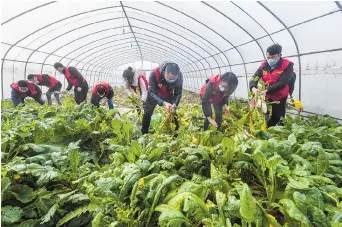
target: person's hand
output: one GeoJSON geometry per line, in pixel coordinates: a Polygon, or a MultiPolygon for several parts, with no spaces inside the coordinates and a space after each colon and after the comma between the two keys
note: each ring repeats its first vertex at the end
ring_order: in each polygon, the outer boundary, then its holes
{"type": "Polygon", "coordinates": [[[172,111],[172,106],[173,108],[172,104],[168,103],[169,102],[165,102],[163,103],[167,111],[170,112],[172,111]]]}
{"type": "Polygon", "coordinates": [[[264,96],[265,96],[267,92],[267,90],[264,90],[259,93],[264,96]]]}
{"type": "Polygon", "coordinates": [[[67,90],[65,90],[60,93],[62,94],[66,94],[70,91],[67,90]]]}
{"type": "Polygon", "coordinates": [[[174,105],[173,103],[171,112],[175,112],[177,107],[175,103],[174,105]]]}
{"type": "Polygon", "coordinates": [[[210,117],[206,118],[208,119],[209,123],[217,128],[218,127],[217,122],[210,117]]]}
{"type": "Polygon", "coordinates": [[[224,105],[224,109],[225,115],[229,116],[230,115],[230,111],[228,106],[226,105],[224,105]]]}
{"type": "Polygon", "coordinates": [[[255,95],[256,95],[260,92],[257,88],[253,87],[252,89],[252,93],[255,95]]]}
{"type": "Polygon", "coordinates": [[[287,104],[291,106],[295,106],[294,105],[293,99],[289,97],[288,99],[287,97],[287,104]]]}
{"type": "Polygon", "coordinates": [[[82,87],[77,87],[77,91],[80,92],[82,91],[82,87]]]}

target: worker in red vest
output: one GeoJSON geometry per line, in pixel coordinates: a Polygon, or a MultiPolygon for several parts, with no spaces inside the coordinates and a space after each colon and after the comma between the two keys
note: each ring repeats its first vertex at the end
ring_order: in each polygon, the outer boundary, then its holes
{"type": "Polygon", "coordinates": [[[272,104],[272,116],[268,119],[267,124],[268,127],[278,125],[279,121],[281,125],[283,123],[279,120],[283,117],[285,117],[285,110],[287,99],[289,92],[289,85],[291,81],[293,74],[293,63],[286,59],[281,57],[282,48],[279,44],[275,44],[267,48],[267,54],[266,52],[267,61],[264,61],[258,69],[250,81],[249,85],[251,90],[255,95],[260,93],[266,96],[266,99],[272,102],[279,101],[279,104],[272,104]],[[266,89],[262,91],[257,89],[258,81],[260,78],[266,85],[266,89]]]}
{"type": "Polygon", "coordinates": [[[28,80],[36,84],[36,85],[45,86],[49,88],[46,94],[48,102],[48,105],[52,105],[51,95],[53,93],[59,106],[61,104],[59,96],[62,86],[62,84],[56,78],[51,76],[47,74],[29,74],[27,77],[28,80]]]}
{"type": "Polygon", "coordinates": [[[114,107],[113,100],[114,92],[112,87],[106,82],[100,82],[95,85],[92,90],[91,103],[95,106],[99,107],[100,100],[103,98],[107,98],[108,102],[108,105],[109,109],[113,109],[114,107]]]}
{"type": "MultiPolygon", "coordinates": [[[[149,80],[149,89],[144,110],[143,120],[142,125],[142,133],[144,134],[148,133],[149,128],[152,114],[157,104],[160,106],[164,106],[168,112],[175,112],[178,105],[181,99],[182,94],[183,82],[183,76],[178,65],[176,63],[168,62],[164,62],[157,68],[153,69],[150,75],[149,80]]],[[[179,127],[178,121],[179,120],[175,119],[176,131],[179,127]]]]}
{"type": "Polygon", "coordinates": [[[61,63],[58,62],[54,64],[54,67],[59,73],[64,74],[65,77],[68,82],[68,86],[65,90],[70,91],[74,85],[74,90],[75,100],[77,104],[79,104],[86,100],[89,87],[87,82],[85,79],[78,70],[74,67],[66,67],[61,64],[61,63]]]}
{"type": "Polygon", "coordinates": [[[143,74],[137,72],[137,70],[131,67],[129,67],[123,72],[123,76],[125,83],[125,89],[128,95],[136,95],[137,93],[137,89],[139,89],[139,93],[142,101],[145,102],[147,97],[148,90],[149,84],[146,78],[143,74]]]}
{"type": "Polygon", "coordinates": [[[222,113],[224,109],[226,115],[230,114],[228,103],[229,96],[235,91],[238,84],[238,80],[235,74],[231,72],[226,72],[225,74],[213,76],[206,80],[206,83],[202,87],[200,91],[200,95],[202,103],[202,107],[205,117],[204,126],[204,130],[207,130],[209,126],[209,123],[218,128],[219,129],[221,125],[222,121],[222,113]],[[215,112],[216,119],[214,121],[212,118],[212,112],[211,103],[213,105],[215,112]]]}
{"type": "Polygon", "coordinates": [[[42,105],[46,102],[41,98],[42,92],[39,86],[35,85],[33,82],[24,80],[20,80],[11,84],[10,86],[12,89],[11,94],[11,98],[14,105],[17,106],[20,104],[24,104],[24,99],[27,97],[32,97],[37,102],[41,104],[42,105]]]}

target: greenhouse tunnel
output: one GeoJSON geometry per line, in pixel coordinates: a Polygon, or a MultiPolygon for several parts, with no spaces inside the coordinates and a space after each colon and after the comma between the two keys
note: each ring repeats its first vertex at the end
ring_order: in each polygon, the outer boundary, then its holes
{"type": "Polygon", "coordinates": [[[293,62],[297,78],[294,94],[305,106],[304,114],[327,114],[338,120],[342,120],[341,96],[342,98],[342,2],[330,1],[248,2],[211,1],[207,2],[141,2],[97,1],[84,3],[64,1],[39,2],[29,2],[3,1],[2,6],[2,48],[1,81],[2,99],[10,99],[10,83],[24,78],[31,73],[46,73],[56,76],[62,83],[65,89],[66,83],[64,77],[54,70],[54,62],[60,62],[65,65],[74,66],[84,75],[91,86],[100,81],[106,81],[113,85],[122,85],[122,72],[129,65],[134,66],[147,74],[160,63],[166,60],[178,63],[184,76],[184,89],[198,93],[205,80],[210,76],[230,71],[234,72],[238,77],[239,85],[233,96],[248,99],[248,82],[265,58],[265,53],[268,46],[278,42],[283,48],[283,56],[293,62]]]}

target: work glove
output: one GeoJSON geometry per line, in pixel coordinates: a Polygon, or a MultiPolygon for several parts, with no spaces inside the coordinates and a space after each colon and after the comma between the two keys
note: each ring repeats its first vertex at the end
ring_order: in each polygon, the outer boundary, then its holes
{"type": "Polygon", "coordinates": [[[77,87],[77,91],[80,92],[82,91],[82,87],[77,87]]]}

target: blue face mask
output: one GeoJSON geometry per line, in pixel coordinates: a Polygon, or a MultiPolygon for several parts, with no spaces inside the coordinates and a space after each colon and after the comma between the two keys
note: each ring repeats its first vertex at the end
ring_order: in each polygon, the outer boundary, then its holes
{"type": "Polygon", "coordinates": [[[268,64],[272,67],[274,66],[278,63],[279,59],[275,59],[271,58],[272,59],[267,59],[268,64]]]}
{"type": "Polygon", "coordinates": [[[222,93],[225,89],[226,88],[220,85],[219,84],[219,89],[222,93]]]}

